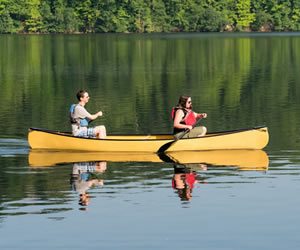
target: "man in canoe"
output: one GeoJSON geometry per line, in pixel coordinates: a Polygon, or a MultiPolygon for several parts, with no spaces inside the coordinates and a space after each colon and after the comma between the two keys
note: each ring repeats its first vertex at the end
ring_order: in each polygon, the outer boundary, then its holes
{"type": "Polygon", "coordinates": [[[90,97],[89,96],[88,92],[84,90],[80,90],[77,94],[78,104],[74,104],[71,106],[70,113],[70,118],[72,126],[72,132],[74,136],[83,137],[89,137],[93,138],[93,137],[97,138],[102,139],[106,137],[106,129],[104,125],[93,127],[88,127],[90,121],[94,120],[99,117],[103,115],[102,111],[100,111],[94,114],[90,114],[85,108],[85,106],[88,102],[90,97]]]}
{"type": "Polygon", "coordinates": [[[187,96],[180,96],[177,106],[172,110],[173,126],[174,130],[173,131],[174,136],[176,137],[183,132],[188,130],[188,132],[184,134],[185,135],[181,138],[185,138],[200,137],[205,135],[207,131],[206,127],[202,126],[199,126],[195,127],[197,120],[208,117],[206,113],[197,113],[192,110],[192,102],[191,97],[187,96]]]}

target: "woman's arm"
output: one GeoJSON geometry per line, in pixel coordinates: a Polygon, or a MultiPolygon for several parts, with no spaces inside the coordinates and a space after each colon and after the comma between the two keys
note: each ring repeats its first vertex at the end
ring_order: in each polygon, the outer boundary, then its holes
{"type": "Polygon", "coordinates": [[[195,117],[198,119],[206,118],[207,117],[207,113],[198,113],[194,112],[195,117]]]}
{"type": "Polygon", "coordinates": [[[179,109],[179,110],[176,111],[173,125],[175,128],[182,129],[187,129],[191,130],[193,127],[190,125],[181,124],[180,122],[181,122],[184,116],[184,112],[183,111],[179,109]]]}

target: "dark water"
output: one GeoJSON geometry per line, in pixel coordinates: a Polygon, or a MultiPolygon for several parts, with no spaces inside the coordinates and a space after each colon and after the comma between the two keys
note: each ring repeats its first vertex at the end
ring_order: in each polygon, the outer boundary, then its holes
{"type": "MultiPolygon", "coordinates": [[[[0,249],[80,249],[84,248],[93,249],[201,249],[299,249],[300,241],[298,235],[300,224],[298,192],[300,188],[300,115],[300,87],[299,83],[300,47],[300,33],[270,34],[107,35],[37,36],[0,36],[0,81],[1,85],[0,140],[0,249]],[[170,110],[182,93],[192,95],[194,110],[208,112],[208,117],[203,123],[210,131],[240,128],[265,124],[269,127],[270,141],[266,149],[263,163],[251,155],[240,158],[237,154],[229,163],[215,153],[215,158],[221,158],[219,164],[198,164],[206,160],[202,158],[196,163],[185,167],[168,162],[140,162],[123,160],[113,161],[108,157],[106,162],[66,163],[44,166],[40,162],[35,165],[30,161],[32,155],[27,145],[27,129],[32,126],[63,130],[70,130],[67,118],[69,105],[75,101],[75,92],[81,88],[87,88],[91,97],[88,108],[92,113],[102,109],[104,116],[96,122],[105,124],[109,133],[165,133],[171,131],[170,110]],[[79,205],[80,193],[88,193],[89,204],[85,206],[79,205]],[[181,183],[189,183],[184,188],[180,188],[181,183]]],[[[41,157],[42,161],[55,162],[55,155],[41,157]]]]}

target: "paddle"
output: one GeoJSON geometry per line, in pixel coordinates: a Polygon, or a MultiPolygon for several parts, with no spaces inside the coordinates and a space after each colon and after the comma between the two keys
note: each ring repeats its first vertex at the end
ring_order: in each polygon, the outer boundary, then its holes
{"type": "MultiPolygon", "coordinates": [[[[157,154],[161,154],[165,152],[168,149],[176,142],[184,137],[190,130],[188,129],[185,130],[179,133],[174,136],[175,138],[174,140],[163,145],[158,149],[157,154]]],[[[192,128],[196,127],[199,123],[202,118],[198,119],[192,126],[192,128]]]]}

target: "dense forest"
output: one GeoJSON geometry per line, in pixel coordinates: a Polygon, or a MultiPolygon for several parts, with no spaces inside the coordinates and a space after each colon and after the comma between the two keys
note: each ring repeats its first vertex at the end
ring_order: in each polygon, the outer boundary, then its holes
{"type": "Polygon", "coordinates": [[[208,32],[237,31],[300,31],[300,0],[0,0],[0,33],[95,33],[114,32],[129,33],[174,32],[208,32]]]}

